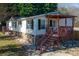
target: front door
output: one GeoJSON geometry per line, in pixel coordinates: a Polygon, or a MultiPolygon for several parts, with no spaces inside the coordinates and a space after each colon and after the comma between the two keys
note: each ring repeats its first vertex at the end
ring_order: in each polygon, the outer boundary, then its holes
{"type": "Polygon", "coordinates": [[[54,31],[56,30],[56,21],[54,20],[49,20],[49,28],[53,29],[51,30],[54,31]]]}

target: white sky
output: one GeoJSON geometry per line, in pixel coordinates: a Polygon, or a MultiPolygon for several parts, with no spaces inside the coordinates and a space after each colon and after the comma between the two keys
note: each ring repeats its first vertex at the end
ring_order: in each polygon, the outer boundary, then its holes
{"type": "Polygon", "coordinates": [[[58,7],[59,6],[60,7],[71,8],[79,8],[79,3],[59,3],[58,7]]]}

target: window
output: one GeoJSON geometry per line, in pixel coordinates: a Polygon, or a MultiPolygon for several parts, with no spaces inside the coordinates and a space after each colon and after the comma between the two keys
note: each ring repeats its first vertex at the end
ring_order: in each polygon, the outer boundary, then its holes
{"type": "Polygon", "coordinates": [[[38,19],[38,29],[40,30],[41,29],[45,29],[45,20],[42,20],[38,19]]]}
{"type": "Polygon", "coordinates": [[[18,25],[21,26],[22,25],[22,21],[18,21],[18,25]]]}
{"type": "Polygon", "coordinates": [[[12,21],[12,25],[15,29],[17,26],[17,22],[16,21],[12,21]]]}
{"type": "Polygon", "coordinates": [[[56,23],[56,21],[52,21],[52,26],[55,27],[56,23]]]}
{"type": "Polygon", "coordinates": [[[52,20],[50,20],[50,24],[49,22],[50,27],[52,27],[52,20]]]}
{"type": "Polygon", "coordinates": [[[27,29],[33,29],[34,27],[34,25],[33,27],[34,23],[33,19],[31,20],[27,20],[27,29]]]}
{"type": "Polygon", "coordinates": [[[50,27],[55,27],[56,22],[54,20],[50,20],[49,23],[50,27]]]}

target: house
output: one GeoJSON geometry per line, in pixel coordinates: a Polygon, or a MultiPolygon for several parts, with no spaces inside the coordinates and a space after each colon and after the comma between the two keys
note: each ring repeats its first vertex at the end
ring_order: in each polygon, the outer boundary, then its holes
{"type": "Polygon", "coordinates": [[[65,38],[69,36],[70,37],[69,35],[73,33],[74,22],[75,16],[71,15],[65,15],[58,12],[53,12],[45,14],[44,14],[28,17],[11,17],[9,21],[7,22],[7,26],[10,31],[21,33],[22,36],[26,36],[27,38],[26,34],[27,36],[28,34],[34,37],[31,39],[33,44],[38,46],[39,45],[42,51],[42,49],[43,45],[47,44],[45,43],[50,44],[46,42],[48,42],[49,39],[54,40],[55,39],[56,40],[58,45],[59,45],[60,35],[61,37],[65,37],[65,38]],[[55,35],[52,37],[52,36],[54,33],[55,35]]]}

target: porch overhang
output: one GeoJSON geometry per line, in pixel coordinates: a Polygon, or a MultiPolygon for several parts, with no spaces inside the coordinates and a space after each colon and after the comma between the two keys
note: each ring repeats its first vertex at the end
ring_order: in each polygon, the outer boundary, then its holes
{"type": "Polygon", "coordinates": [[[46,18],[73,18],[78,16],[68,15],[64,15],[60,14],[62,15],[58,14],[60,15],[46,15],[46,18]]]}
{"type": "MultiPolygon", "coordinates": [[[[46,28],[47,27],[48,30],[49,28],[49,20],[56,20],[58,24],[58,29],[60,26],[60,22],[59,22],[63,17],[65,19],[64,24],[65,22],[65,26],[63,27],[68,27],[67,24],[67,18],[73,18],[71,19],[72,21],[72,26],[70,26],[73,30],[74,26],[74,22],[75,18],[76,17],[78,16],[69,15],[57,14],[49,14],[51,15],[46,15],[47,21],[46,25],[47,24],[46,28]]],[[[63,26],[63,25],[62,24],[62,26],[63,26]]]]}

